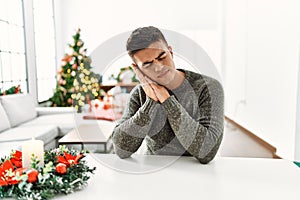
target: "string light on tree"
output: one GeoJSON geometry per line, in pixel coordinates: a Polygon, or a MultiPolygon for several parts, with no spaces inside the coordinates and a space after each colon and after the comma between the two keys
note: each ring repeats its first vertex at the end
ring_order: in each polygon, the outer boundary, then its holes
{"type": "Polygon", "coordinates": [[[81,30],[79,28],[73,36],[73,43],[68,45],[69,48],[66,51],[66,53],[61,63],[61,67],[57,73],[57,85],[53,96],[49,99],[52,103],[52,106],[57,106],[61,107],[66,106],[74,106],[78,112],[81,112],[81,107],[90,102],[86,102],[88,101],[99,98],[99,94],[101,94],[100,89],[101,76],[91,71],[91,60],[86,54],[87,49],[84,48],[84,42],[81,40],[80,35],[81,30]]]}

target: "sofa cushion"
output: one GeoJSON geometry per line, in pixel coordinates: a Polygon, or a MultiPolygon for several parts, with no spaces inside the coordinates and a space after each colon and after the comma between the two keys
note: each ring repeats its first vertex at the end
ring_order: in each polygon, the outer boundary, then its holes
{"type": "Polygon", "coordinates": [[[16,95],[11,95],[1,96],[1,102],[5,110],[9,120],[12,127],[14,127],[22,123],[30,120],[36,117],[37,113],[35,107],[36,107],[34,102],[35,102],[33,98],[30,94],[14,94],[16,95]]]}
{"type": "Polygon", "coordinates": [[[40,116],[28,122],[22,124],[21,127],[25,126],[42,125],[55,125],[58,127],[59,131],[59,136],[63,136],[73,129],[76,125],[74,115],[73,113],[65,113],[67,114],[62,114],[44,115],[40,116]]]}
{"type": "Polygon", "coordinates": [[[0,145],[1,147],[1,143],[13,142],[29,140],[33,138],[44,141],[45,144],[48,143],[53,140],[58,136],[58,130],[56,126],[52,125],[45,125],[41,126],[36,126],[18,127],[12,128],[1,133],[0,136],[0,145]]]}
{"type": "Polygon", "coordinates": [[[2,106],[1,102],[0,105],[0,135],[2,130],[3,131],[11,127],[8,117],[3,107],[2,106]]]}

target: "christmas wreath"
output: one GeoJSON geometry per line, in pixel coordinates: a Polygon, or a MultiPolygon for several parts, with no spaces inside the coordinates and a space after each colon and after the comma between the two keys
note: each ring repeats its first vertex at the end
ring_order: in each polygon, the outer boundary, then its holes
{"type": "Polygon", "coordinates": [[[21,85],[16,85],[18,86],[12,86],[12,87],[8,89],[3,91],[2,93],[1,88],[0,89],[0,96],[2,96],[12,94],[17,94],[22,93],[20,86],[21,85]]]}
{"type": "Polygon", "coordinates": [[[120,70],[116,77],[115,78],[114,74],[111,74],[111,78],[116,80],[117,82],[121,82],[122,80],[121,81],[121,76],[124,72],[128,71],[132,71],[134,74],[132,78],[132,82],[138,82],[140,81],[136,78],[136,74],[134,72],[133,68],[131,66],[127,66],[127,67],[120,68],[120,70]]]}
{"type": "Polygon", "coordinates": [[[38,165],[39,162],[33,155],[31,169],[22,168],[22,152],[17,150],[12,152],[10,155],[0,159],[0,198],[11,197],[19,199],[49,199],[53,197],[57,194],[68,194],[80,189],[87,185],[87,182],[91,173],[93,173],[96,168],[91,168],[86,165],[86,161],[82,159],[85,155],[86,152],[79,152],[75,150],[66,148],[65,146],[61,146],[58,148],[46,151],[44,155],[44,168],[38,165]]]}

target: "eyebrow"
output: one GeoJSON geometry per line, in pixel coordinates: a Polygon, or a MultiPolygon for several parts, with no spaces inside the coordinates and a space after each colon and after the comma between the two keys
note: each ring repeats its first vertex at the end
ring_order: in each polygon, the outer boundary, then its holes
{"type": "MultiPolygon", "coordinates": [[[[167,52],[163,51],[154,59],[158,59],[166,53],[167,52]]],[[[145,61],[143,64],[143,65],[153,63],[153,59],[152,61],[145,61]]]]}

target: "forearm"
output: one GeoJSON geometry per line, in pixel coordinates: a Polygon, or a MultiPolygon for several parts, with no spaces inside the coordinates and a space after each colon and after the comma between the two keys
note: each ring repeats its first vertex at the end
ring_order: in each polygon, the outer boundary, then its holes
{"type": "Polygon", "coordinates": [[[118,155],[122,158],[128,157],[135,152],[136,152],[142,143],[143,140],[149,131],[155,114],[157,110],[156,102],[148,98],[144,104],[135,112],[135,108],[129,107],[129,109],[125,112],[123,117],[115,128],[113,132],[112,139],[114,145],[114,149],[117,155],[118,155]]]}
{"type": "Polygon", "coordinates": [[[213,108],[209,112],[203,113],[206,109],[198,110],[199,118],[193,118],[177,100],[174,96],[172,96],[162,104],[164,108],[171,127],[179,141],[185,149],[202,163],[207,163],[214,158],[215,154],[216,154],[221,142],[223,134],[223,115],[222,102],[220,108],[213,108]]]}

